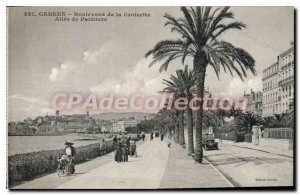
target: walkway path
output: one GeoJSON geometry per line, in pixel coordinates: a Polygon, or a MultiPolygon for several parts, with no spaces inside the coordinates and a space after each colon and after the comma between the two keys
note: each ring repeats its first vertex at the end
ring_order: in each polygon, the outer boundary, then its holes
{"type": "Polygon", "coordinates": [[[170,150],[169,158],[166,170],[160,186],[160,188],[206,188],[213,187],[211,188],[228,187],[232,187],[231,183],[230,183],[217,171],[206,161],[202,162],[204,164],[196,163],[193,158],[187,155],[187,150],[178,145],[171,141],[172,144],[170,150]]]}
{"type": "Polygon", "coordinates": [[[169,154],[169,150],[166,143],[160,141],[156,139],[140,146],[138,150],[138,157],[129,158],[129,163],[118,163],[113,161],[107,164],[93,170],[89,173],[81,175],[72,180],[61,185],[56,188],[63,189],[154,189],[159,188],[165,169],[167,162],[169,154]]]}
{"type": "Polygon", "coordinates": [[[17,189],[138,189],[193,188],[224,187],[230,187],[230,184],[208,163],[201,164],[195,163],[192,158],[187,156],[186,150],[173,142],[171,148],[168,148],[167,141],[161,141],[157,137],[153,141],[146,140],[145,142],[140,141],[138,144],[138,157],[130,157],[128,162],[117,163],[113,159],[113,153],[94,159],[85,163],[80,164],[76,166],[76,174],[71,176],[63,177],[58,177],[56,173],[47,175],[14,187],[17,189]]]}

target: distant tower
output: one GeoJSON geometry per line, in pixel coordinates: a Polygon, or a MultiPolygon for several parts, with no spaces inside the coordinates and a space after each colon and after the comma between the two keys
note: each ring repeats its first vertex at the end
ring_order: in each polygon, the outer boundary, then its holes
{"type": "Polygon", "coordinates": [[[59,117],[59,110],[56,110],[56,117],[59,117]]]}
{"type": "Polygon", "coordinates": [[[87,111],[87,117],[89,117],[89,111],[87,111]]]}

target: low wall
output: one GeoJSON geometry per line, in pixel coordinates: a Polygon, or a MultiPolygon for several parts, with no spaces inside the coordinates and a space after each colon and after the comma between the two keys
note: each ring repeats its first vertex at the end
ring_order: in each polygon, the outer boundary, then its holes
{"type": "Polygon", "coordinates": [[[243,132],[229,132],[227,133],[214,133],[215,138],[221,139],[224,140],[228,140],[238,142],[244,142],[245,140],[245,135],[244,137],[245,133],[243,132]]]}

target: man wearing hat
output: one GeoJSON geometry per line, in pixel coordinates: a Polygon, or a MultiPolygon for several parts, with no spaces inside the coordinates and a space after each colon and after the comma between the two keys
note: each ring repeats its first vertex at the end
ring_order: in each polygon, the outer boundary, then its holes
{"type": "Polygon", "coordinates": [[[70,173],[73,174],[75,173],[75,164],[74,159],[76,152],[75,148],[73,146],[74,143],[69,140],[68,139],[65,143],[66,146],[64,150],[64,154],[67,156],[70,163],[70,173]]]}

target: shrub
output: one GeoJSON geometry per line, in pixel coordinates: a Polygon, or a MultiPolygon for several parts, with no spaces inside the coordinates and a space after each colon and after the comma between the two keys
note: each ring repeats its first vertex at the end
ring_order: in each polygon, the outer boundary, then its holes
{"type": "MultiPolygon", "coordinates": [[[[59,155],[63,153],[63,150],[51,150],[47,151],[43,151],[21,154],[16,154],[8,157],[8,176],[9,188],[23,181],[27,181],[32,179],[38,176],[55,172],[57,168],[58,163],[57,158],[58,160],[59,155]]],[[[78,164],[97,157],[100,156],[100,150],[98,142],[97,144],[91,144],[86,146],[76,147],[75,163],[78,164]]],[[[113,146],[112,141],[107,141],[108,150],[105,152],[109,152],[113,150],[113,146]]]]}

